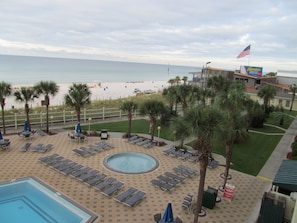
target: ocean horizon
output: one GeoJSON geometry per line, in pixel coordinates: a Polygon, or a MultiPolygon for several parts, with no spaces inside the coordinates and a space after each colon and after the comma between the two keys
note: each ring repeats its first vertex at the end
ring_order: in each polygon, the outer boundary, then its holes
{"type": "Polygon", "coordinates": [[[1,80],[14,85],[31,85],[43,80],[54,81],[57,83],[76,83],[80,82],[84,83],[107,82],[130,82],[153,81],[167,81],[178,76],[181,78],[187,76],[189,80],[193,76],[188,72],[196,72],[201,69],[198,67],[185,66],[165,64],[155,64],[131,62],[110,61],[83,59],[64,58],[44,57],[28,56],[6,55],[0,55],[0,72],[1,80]]]}

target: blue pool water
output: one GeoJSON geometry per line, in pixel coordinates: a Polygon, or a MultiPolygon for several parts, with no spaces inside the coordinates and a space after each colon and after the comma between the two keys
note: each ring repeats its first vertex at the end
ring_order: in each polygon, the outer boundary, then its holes
{"type": "Polygon", "coordinates": [[[112,170],[123,173],[143,173],[151,171],[157,168],[159,164],[157,160],[153,157],[149,155],[143,153],[131,152],[120,152],[122,153],[113,154],[105,158],[104,162],[105,166],[112,170]]]}
{"type": "Polygon", "coordinates": [[[51,190],[31,177],[18,180],[0,183],[0,222],[3,223],[19,222],[42,223],[87,223],[93,216],[81,209],[62,197],[59,193],[51,190]]]}

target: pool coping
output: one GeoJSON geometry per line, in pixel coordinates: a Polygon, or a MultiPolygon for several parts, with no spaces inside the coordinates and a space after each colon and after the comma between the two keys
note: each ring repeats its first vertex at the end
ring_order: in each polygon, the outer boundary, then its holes
{"type": "Polygon", "coordinates": [[[140,152],[133,152],[128,151],[124,152],[119,152],[111,154],[108,154],[103,160],[103,166],[112,171],[117,172],[123,174],[142,174],[149,173],[155,170],[159,167],[160,164],[158,159],[157,159],[151,155],[146,153],[140,152]],[[111,157],[118,154],[122,154],[120,153],[133,153],[142,154],[146,155],[150,157],[156,161],[156,165],[152,168],[146,171],[136,172],[126,172],[112,168],[108,165],[107,160],[111,157]]]}
{"type": "Polygon", "coordinates": [[[91,216],[90,219],[85,222],[86,223],[93,223],[98,219],[101,217],[94,212],[87,208],[83,206],[66,195],[57,190],[53,187],[47,183],[38,178],[34,176],[28,176],[26,177],[18,178],[5,181],[1,181],[0,184],[1,185],[9,183],[12,183],[28,179],[29,178],[31,178],[36,181],[43,186],[50,190],[54,193],[57,194],[64,199],[73,205],[85,212],[91,216]]]}

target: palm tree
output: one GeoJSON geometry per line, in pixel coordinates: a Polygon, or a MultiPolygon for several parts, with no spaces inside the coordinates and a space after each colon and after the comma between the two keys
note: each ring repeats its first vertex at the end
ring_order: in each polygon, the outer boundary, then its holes
{"type": "Polygon", "coordinates": [[[244,116],[243,112],[245,107],[244,104],[246,101],[245,88],[242,82],[232,81],[227,92],[223,91],[216,98],[215,104],[219,106],[224,112],[224,117],[222,126],[225,126],[221,130],[220,135],[225,144],[226,150],[226,163],[225,172],[222,176],[224,177],[224,182],[222,188],[223,190],[229,177],[229,172],[233,150],[233,144],[235,140],[239,140],[241,138],[246,138],[247,134],[244,116]]]}
{"type": "Polygon", "coordinates": [[[46,131],[49,132],[49,110],[50,100],[49,95],[55,96],[59,89],[56,83],[52,81],[42,81],[40,82],[34,86],[36,90],[37,95],[42,94],[45,96],[44,100],[44,104],[42,104],[46,106],[46,131]]]}
{"type": "Polygon", "coordinates": [[[276,94],[276,90],[273,86],[269,85],[267,85],[263,87],[259,90],[258,95],[259,97],[263,99],[264,109],[266,115],[269,115],[269,111],[268,106],[270,100],[273,99],[276,94]]]}
{"type": "Polygon", "coordinates": [[[73,83],[70,87],[67,95],[65,95],[65,104],[69,106],[74,108],[77,115],[77,121],[80,122],[80,120],[81,108],[88,104],[90,104],[90,100],[91,92],[89,88],[86,84],[79,84],[73,83]]]}
{"type": "Polygon", "coordinates": [[[181,79],[184,83],[185,85],[187,83],[188,79],[188,77],[187,76],[183,76],[183,78],[181,79]]]}
{"type": "Polygon", "coordinates": [[[128,120],[128,130],[127,137],[129,138],[131,134],[131,130],[132,118],[133,112],[135,112],[137,110],[138,106],[138,104],[132,101],[127,101],[123,102],[120,106],[120,110],[124,111],[122,112],[127,112],[128,120]]]}
{"type": "Polygon", "coordinates": [[[203,196],[207,165],[208,165],[208,161],[210,157],[211,149],[211,141],[215,132],[220,129],[220,124],[222,121],[223,117],[219,109],[216,108],[216,106],[207,106],[199,105],[189,109],[185,115],[184,120],[187,124],[188,128],[191,128],[192,134],[197,138],[193,146],[193,149],[198,151],[200,158],[200,179],[199,183],[197,199],[196,208],[194,219],[194,223],[198,222],[199,213],[201,213],[203,196]]]}
{"type": "Polygon", "coordinates": [[[295,84],[291,84],[293,85],[289,85],[290,90],[292,93],[292,98],[291,102],[290,111],[292,111],[292,109],[295,97],[297,88],[297,85],[295,84]]]}
{"type": "Polygon", "coordinates": [[[224,91],[226,92],[228,89],[231,82],[228,78],[221,76],[213,76],[207,80],[207,86],[209,87],[216,93],[224,91]]]}
{"type": "Polygon", "coordinates": [[[179,84],[181,80],[179,76],[176,76],[174,80],[175,80],[176,85],[180,85],[179,84]]]}
{"type": "Polygon", "coordinates": [[[156,123],[157,118],[164,112],[165,108],[165,106],[163,102],[155,100],[148,100],[141,104],[139,111],[141,115],[148,115],[150,120],[151,140],[153,142],[156,123]]]}
{"type": "Polygon", "coordinates": [[[5,115],[4,111],[5,103],[5,97],[9,96],[10,94],[11,96],[11,84],[7,83],[3,81],[1,82],[0,83],[0,96],[2,112],[2,121],[3,131],[4,135],[6,133],[5,124],[5,115]]]}
{"type": "Polygon", "coordinates": [[[34,88],[32,87],[21,87],[19,91],[18,89],[15,93],[14,91],[14,96],[15,96],[17,101],[24,102],[25,102],[25,110],[27,118],[27,120],[29,127],[30,132],[31,130],[31,126],[29,116],[30,109],[28,104],[30,101],[34,101],[35,98],[39,98],[38,97],[36,93],[34,88]]]}
{"type": "Polygon", "coordinates": [[[178,96],[180,103],[181,101],[183,113],[185,113],[187,108],[188,108],[188,103],[191,99],[192,94],[193,90],[193,89],[192,85],[179,85],[177,89],[177,98],[178,96]]]}
{"type": "Polygon", "coordinates": [[[175,106],[175,112],[177,109],[177,104],[179,103],[179,99],[177,93],[178,86],[176,86],[172,85],[174,86],[169,86],[169,87],[164,89],[162,93],[163,96],[165,96],[169,104],[170,113],[172,114],[173,112],[173,106],[175,106]]]}
{"type": "Polygon", "coordinates": [[[180,148],[183,148],[184,146],[184,140],[191,135],[190,127],[189,129],[187,125],[187,124],[182,117],[176,117],[172,122],[171,128],[172,128],[175,139],[180,140],[180,148]]]}

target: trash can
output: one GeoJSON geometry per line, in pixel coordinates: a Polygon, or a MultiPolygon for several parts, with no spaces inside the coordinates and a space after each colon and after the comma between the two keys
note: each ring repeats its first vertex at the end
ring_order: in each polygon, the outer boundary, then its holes
{"type": "Polygon", "coordinates": [[[203,199],[202,205],[207,208],[212,209],[213,209],[215,205],[218,192],[218,190],[214,188],[210,187],[208,187],[208,188],[205,192],[204,190],[203,199]]]}
{"type": "Polygon", "coordinates": [[[108,138],[108,130],[106,129],[101,129],[101,133],[100,134],[101,140],[107,140],[108,138]]]}

